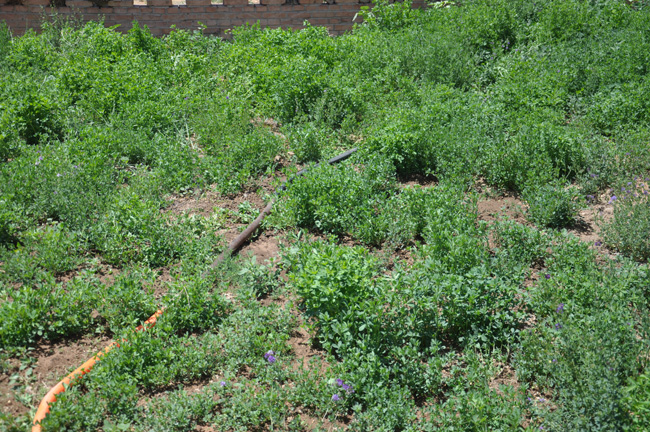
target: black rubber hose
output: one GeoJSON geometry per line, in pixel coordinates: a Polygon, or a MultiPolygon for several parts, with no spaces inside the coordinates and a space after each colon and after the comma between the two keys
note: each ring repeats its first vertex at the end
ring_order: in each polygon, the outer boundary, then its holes
{"type": "MultiPolygon", "coordinates": [[[[278,197],[274,196],[266,207],[262,210],[258,216],[241,234],[231,241],[229,245],[210,266],[210,269],[203,273],[202,277],[205,278],[209,270],[215,268],[225,259],[240,248],[259,227],[266,216],[271,213],[272,207],[278,197]]],[[[304,174],[313,168],[318,167],[320,163],[314,165],[303,169],[299,171],[293,176],[281,184],[276,190],[274,195],[276,195],[281,191],[286,190],[286,184],[291,182],[296,178],[304,174]]],[[[335,164],[347,159],[359,149],[354,148],[327,161],[330,164],[335,164]]]]}

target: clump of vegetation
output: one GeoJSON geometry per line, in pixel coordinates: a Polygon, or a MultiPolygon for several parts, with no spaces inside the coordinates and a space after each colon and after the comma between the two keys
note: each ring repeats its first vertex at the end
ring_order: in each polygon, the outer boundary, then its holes
{"type": "Polygon", "coordinates": [[[575,192],[560,185],[547,184],[535,187],[525,190],[524,197],[529,206],[528,211],[528,217],[534,222],[542,227],[557,228],[562,228],[571,225],[575,220],[578,208],[576,200],[575,192]]]}
{"type": "Polygon", "coordinates": [[[637,260],[646,261],[650,258],[650,240],[646,234],[650,228],[650,211],[649,188],[647,178],[637,176],[630,182],[625,183],[616,195],[612,194],[610,200],[614,207],[614,218],[603,226],[606,243],[623,253],[637,260]]]}

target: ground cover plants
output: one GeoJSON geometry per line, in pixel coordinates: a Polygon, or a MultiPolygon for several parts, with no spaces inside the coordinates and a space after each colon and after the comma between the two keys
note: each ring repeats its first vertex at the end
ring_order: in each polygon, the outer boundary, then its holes
{"type": "Polygon", "coordinates": [[[642,431],[649,428],[650,257],[650,112],[647,99],[650,57],[650,8],[642,1],[475,0],[412,10],[409,3],[379,2],[361,11],[364,23],[336,39],[316,25],[297,31],[247,26],[233,29],[229,41],[181,30],[157,39],[136,23],[124,33],[93,23],[50,19],[41,33],[15,37],[0,24],[0,431],[26,430],[41,396],[67,373],[111,341],[122,342],[56,400],[42,425],[44,431],[210,430],[497,431],[532,430],[642,431]],[[275,209],[241,253],[212,270],[209,265],[273,197],[275,209]],[[357,146],[358,151],[342,164],[316,166],[275,193],[278,185],[300,169],[357,146]],[[154,328],[137,334],[132,330],[161,307],[165,311],[154,328]]]}

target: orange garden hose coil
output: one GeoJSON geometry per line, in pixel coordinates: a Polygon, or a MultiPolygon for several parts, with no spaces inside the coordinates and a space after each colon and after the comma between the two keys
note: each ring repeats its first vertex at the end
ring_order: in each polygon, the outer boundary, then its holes
{"type": "MultiPolygon", "coordinates": [[[[32,432],[41,432],[41,427],[40,423],[50,411],[50,404],[56,401],[56,395],[65,391],[66,387],[70,385],[78,378],[91,371],[96,362],[100,360],[102,356],[110,351],[114,348],[119,346],[118,342],[113,342],[105,348],[61,380],[60,382],[50,389],[40,403],[33,421],[32,432]]],[[[135,331],[141,331],[150,328],[154,326],[158,318],[164,311],[159,310],[149,318],[141,325],[136,328],[135,331]]]]}

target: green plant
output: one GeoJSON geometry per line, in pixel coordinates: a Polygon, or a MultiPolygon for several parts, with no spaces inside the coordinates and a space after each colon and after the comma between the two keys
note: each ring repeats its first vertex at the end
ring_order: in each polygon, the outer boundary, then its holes
{"type": "Polygon", "coordinates": [[[562,228],[571,225],[575,220],[577,214],[578,206],[576,198],[576,192],[559,184],[551,184],[547,185],[535,186],[525,189],[523,195],[529,206],[527,210],[527,214],[530,220],[544,227],[557,228],[562,228]]]}
{"type": "Polygon", "coordinates": [[[650,379],[645,372],[636,377],[630,378],[627,385],[624,390],[624,402],[626,409],[630,412],[633,419],[633,424],[635,429],[640,430],[646,429],[650,427],[650,379]]]}
{"type": "Polygon", "coordinates": [[[610,201],[614,206],[614,216],[612,220],[603,224],[603,229],[605,242],[625,254],[637,260],[644,261],[650,259],[650,240],[646,234],[650,228],[650,202],[648,198],[649,190],[647,179],[640,177],[635,177],[633,181],[627,183],[621,187],[621,192],[611,196],[610,201]]]}

